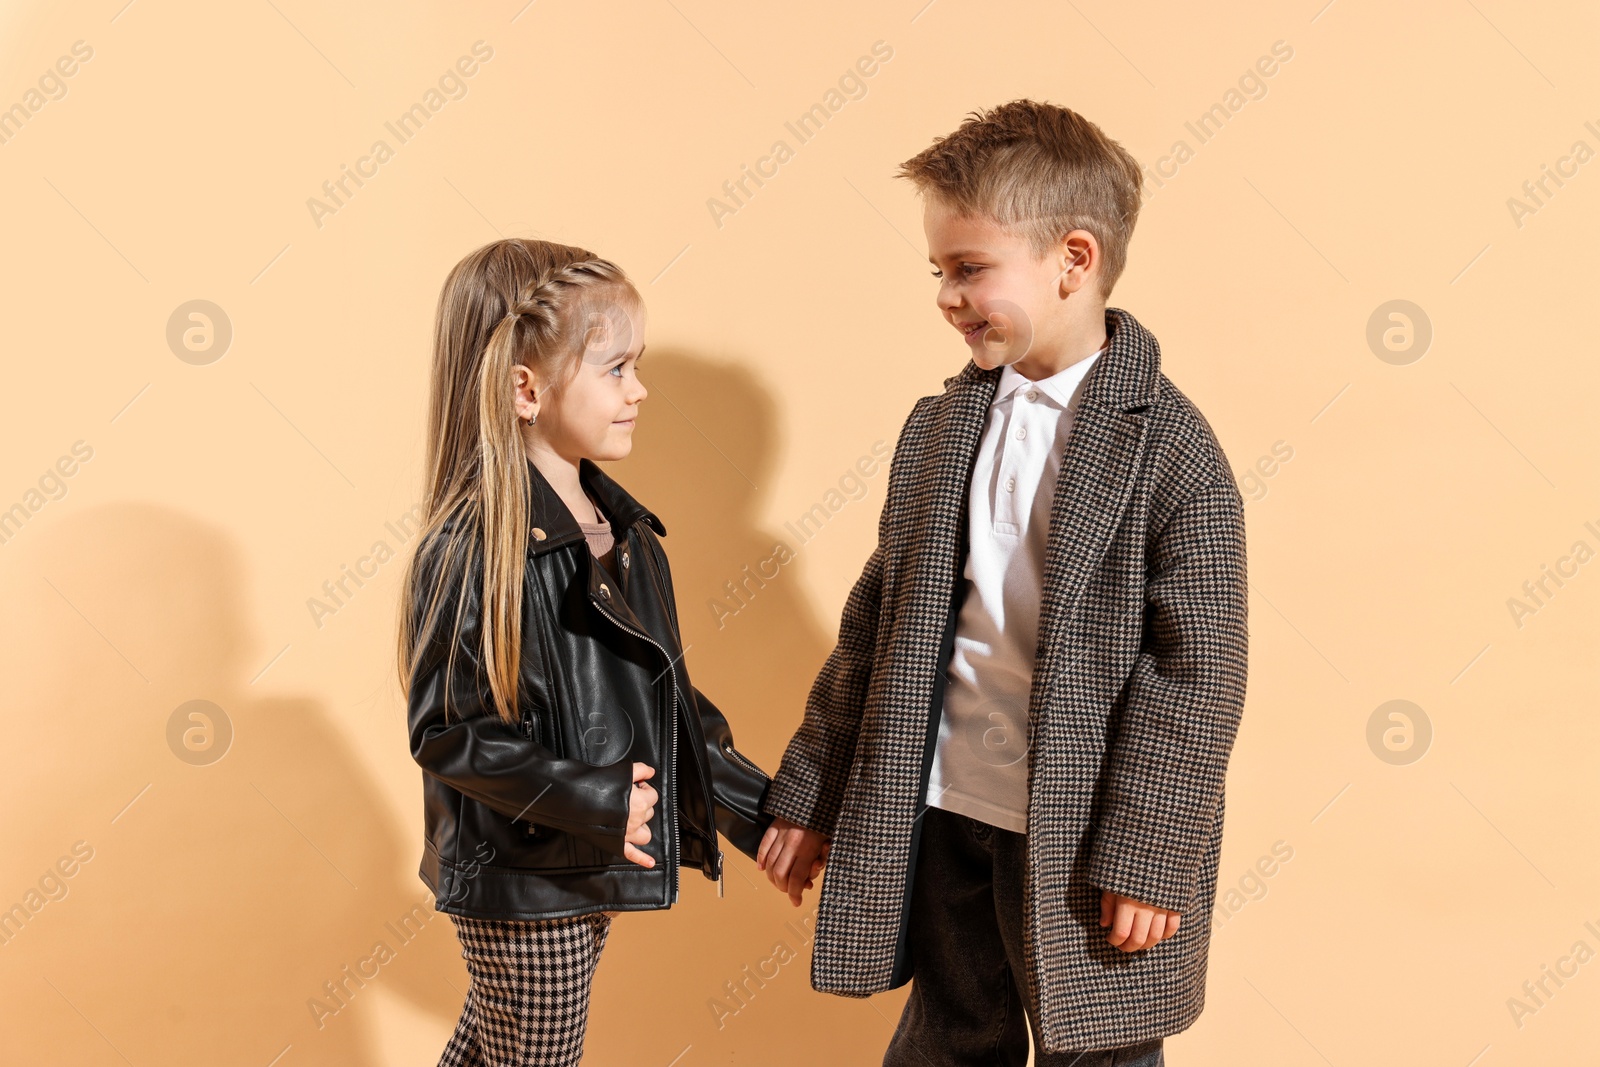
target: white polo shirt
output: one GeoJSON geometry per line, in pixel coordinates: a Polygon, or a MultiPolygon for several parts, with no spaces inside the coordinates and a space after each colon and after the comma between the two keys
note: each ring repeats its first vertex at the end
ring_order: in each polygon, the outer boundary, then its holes
{"type": "Polygon", "coordinates": [[[956,629],[936,747],[926,797],[926,803],[1019,833],[1026,831],[1029,707],[1049,521],[1059,472],[1086,376],[1105,348],[1050,377],[1035,383],[1008,365],[1002,370],[975,461],[969,495],[969,547],[964,570],[965,594],[956,629]]]}

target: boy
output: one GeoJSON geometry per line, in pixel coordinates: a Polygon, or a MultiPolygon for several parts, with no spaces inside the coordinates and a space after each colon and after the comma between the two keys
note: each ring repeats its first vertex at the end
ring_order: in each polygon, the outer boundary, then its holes
{"type": "Polygon", "coordinates": [[[1224,778],[1245,695],[1247,643],[1244,512],[1228,463],[1205,418],[1161,372],[1158,342],[1132,315],[1105,303],[1121,271],[1140,204],[1141,168],[1127,152],[1079,114],[1024,99],[973,116],[899,169],[921,193],[941,315],[965,335],[972,361],[912,409],[894,451],[877,544],[844,607],[838,643],[816,681],[762,809],[775,817],[757,861],[795,905],[825,860],[811,977],[816,990],[861,997],[915,980],[884,1065],[1026,1063],[1030,1024],[1038,1067],[1149,1067],[1163,1063],[1162,1038],[1191,1026],[1202,1009],[1209,929],[1223,825],[1224,778]]]}

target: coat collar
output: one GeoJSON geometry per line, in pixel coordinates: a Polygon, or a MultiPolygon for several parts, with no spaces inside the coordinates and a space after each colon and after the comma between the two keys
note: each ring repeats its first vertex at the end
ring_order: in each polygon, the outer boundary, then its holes
{"type": "MultiPolygon", "coordinates": [[[[528,552],[538,554],[572,543],[585,541],[585,536],[566,504],[529,457],[527,464],[530,493],[528,552]],[[542,531],[544,538],[531,531],[542,531]]],[[[657,516],[638,501],[588,458],[580,460],[579,471],[580,482],[595,498],[611,524],[615,538],[621,542],[627,529],[642,519],[650,524],[659,535],[666,535],[665,526],[657,516]]]]}
{"type": "MultiPolygon", "coordinates": [[[[1046,579],[1041,598],[1036,686],[1053,687],[1066,672],[1055,666],[1066,622],[1092,571],[1107,550],[1131,495],[1150,435],[1151,411],[1162,387],[1157,340],[1126,311],[1107,307],[1108,344],[1086,376],[1078,412],[1064,449],[1049,518],[1046,579]]],[[[959,584],[968,538],[968,496],[973,467],[1002,367],[985,371],[970,361],[961,373],[946,380],[946,392],[938,399],[928,437],[934,452],[928,493],[919,495],[914,527],[939,540],[927,563],[912,570],[930,591],[925,603],[941,604],[959,584]]],[[[1041,707],[1048,694],[1035,691],[1033,707],[1041,707]]],[[[925,544],[914,551],[930,554],[925,544]]]]}
{"type": "MultiPolygon", "coordinates": [[[[1105,350],[1090,369],[1084,387],[1083,401],[1116,411],[1135,410],[1155,403],[1160,390],[1160,349],[1155,337],[1127,311],[1107,306],[1105,313],[1108,342],[1105,350]]],[[[989,387],[991,396],[1005,368],[982,369],[970,360],[961,372],[944,380],[946,389],[957,382],[963,385],[980,382],[989,387]]]]}

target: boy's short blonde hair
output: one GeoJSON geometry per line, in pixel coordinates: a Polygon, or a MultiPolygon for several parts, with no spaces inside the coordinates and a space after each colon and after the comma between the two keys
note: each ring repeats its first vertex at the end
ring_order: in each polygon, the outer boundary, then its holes
{"type": "Polygon", "coordinates": [[[902,164],[895,176],[910,179],[924,196],[931,193],[961,214],[988,217],[1026,237],[1034,254],[1041,257],[1071,230],[1082,229],[1094,234],[1102,250],[1101,295],[1107,298],[1125,266],[1128,246],[1141,203],[1142,170],[1132,155],[1083,116],[1063,107],[1021,99],[984,111],[971,112],[955,132],[936,139],[931,146],[902,164]]]}

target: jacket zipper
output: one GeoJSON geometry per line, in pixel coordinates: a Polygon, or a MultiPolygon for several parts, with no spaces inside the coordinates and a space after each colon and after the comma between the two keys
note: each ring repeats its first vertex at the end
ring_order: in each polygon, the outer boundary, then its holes
{"type": "Polygon", "coordinates": [[[667,792],[666,817],[670,827],[668,845],[666,851],[670,876],[671,903],[676,903],[679,889],[677,852],[676,846],[678,831],[676,812],[676,775],[671,773],[675,768],[677,741],[677,677],[675,667],[665,649],[652,637],[622,620],[598,601],[593,601],[603,614],[624,630],[650,643],[668,659],[672,682],[669,704],[670,736],[668,756],[662,775],[664,782],[670,782],[667,792]]]}
{"type": "MultiPolygon", "coordinates": [[[[709,805],[707,814],[712,823],[711,834],[719,898],[724,896],[723,870],[724,857],[715,828],[715,799],[713,794],[706,797],[709,805]]],[[[639,539],[645,543],[663,574],[667,572],[666,562],[658,544],[652,539],[641,535],[639,539]]],[[[668,598],[667,607],[674,631],[678,634],[681,644],[681,629],[676,611],[674,599],[668,598]]],[[[765,778],[765,772],[745,762],[765,778]]],[[[708,794],[714,793],[708,781],[705,788],[708,794]]]]}
{"type": "Polygon", "coordinates": [[[765,778],[768,777],[764,771],[755,765],[730,745],[723,745],[722,750],[732,759],[765,778]]]}

